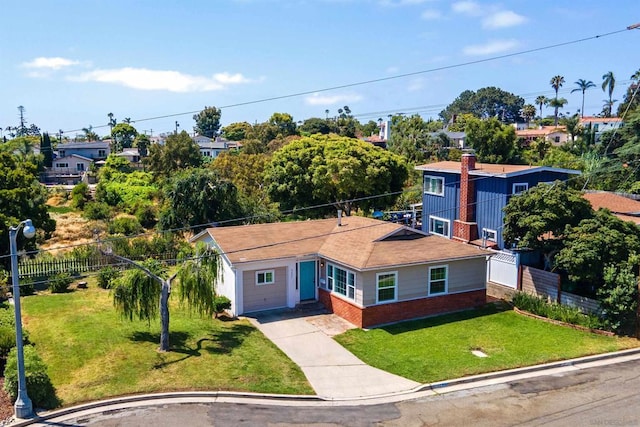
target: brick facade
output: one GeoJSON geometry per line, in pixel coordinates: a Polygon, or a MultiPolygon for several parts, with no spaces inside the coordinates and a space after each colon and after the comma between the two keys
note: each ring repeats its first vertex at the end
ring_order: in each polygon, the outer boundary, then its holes
{"type": "Polygon", "coordinates": [[[453,234],[453,238],[467,242],[478,239],[478,234],[477,224],[475,221],[475,187],[474,182],[469,176],[469,171],[474,170],[476,158],[474,154],[462,154],[461,165],[460,190],[460,200],[459,219],[454,221],[453,234]]]}
{"type": "Polygon", "coordinates": [[[486,303],[486,290],[480,290],[448,295],[439,296],[379,305],[362,308],[332,294],[325,290],[319,289],[319,299],[328,310],[342,317],[357,326],[363,328],[371,327],[382,324],[413,319],[438,314],[482,306],[486,303]]]}

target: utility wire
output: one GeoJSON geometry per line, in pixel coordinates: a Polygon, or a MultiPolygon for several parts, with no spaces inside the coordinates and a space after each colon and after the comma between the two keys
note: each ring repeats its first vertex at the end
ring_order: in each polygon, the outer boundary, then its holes
{"type": "MultiPolygon", "coordinates": [[[[260,99],[230,104],[218,107],[220,109],[227,109],[285,99],[348,88],[355,87],[410,77],[418,75],[453,69],[495,61],[536,52],[548,50],[580,43],[610,36],[634,29],[632,25],[623,29],[569,41],[544,46],[496,56],[423,70],[367,80],[322,88],[269,97],[260,99]]],[[[202,110],[196,110],[185,112],[168,114],[146,118],[131,120],[131,123],[135,123],[175,117],[196,114],[202,110]]],[[[94,126],[93,129],[109,127],[109,124],[94,126]]],[[[62,132],[64,133],[77,132],[82,131],[82,128],[62,132]]]]}

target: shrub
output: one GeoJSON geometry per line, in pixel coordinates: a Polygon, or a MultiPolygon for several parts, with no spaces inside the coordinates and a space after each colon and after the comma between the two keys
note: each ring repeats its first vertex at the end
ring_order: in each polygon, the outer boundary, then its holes
{"type": "Polygon", "coordinates": [[[155,209],[154,209],[153,205],[149,204],[139,204],[135,211],[135,215],[137,219],[142,226],[146,228],[150,228],[154,227],[157,222],[155,209]]]}
{"type": "Polygon", "coordinates": [[[73,279],[69,273],[63,272],[65,273],[59,273],[54,275],[49,278],[48,286],[49,290],[53,293],[62,293],[67,292],[70,285],[73,281],[73,279]]]}
{"type": "Polygon", "coordinates": [[[141,225],[138,220],[134,217],[120,217],[115,219],[109,224],[108,229],[109,234],[120,234],[128,236],[138,234],[143,230],[141,225]]]}
{"type": "Polygon", "coordinates": [[[83,209],[86,203],[90,198],[90,193],[88,184],[83,182],[74,186],[71,192],[71,197],[72,201],[71,203],[72,207],[79,209],[83,209]]]}
{"type": "Polygon", "coordinates": [[[93,220],[103,220],[108,219],[112,216],[111,209],[108,204],[101,202],[89,202],[84,206],[83,216],[88,219],[93,220]]]}
{"type": "Polygon", "coordinates": [[[10,350],[16,345],[16,333],[13,326],[1,325],[0,328],[0,359],[5,360],[9,354],[10,350]]]}
{"type": "MultiPolygon", "coordinates": [[[[54,408],[61,403],[55,395],[55,390],[47,373],[47,367],[37,353],[34,347],[27,344],[24,348],[24,362],[26,378],[26,386],[34,407],[49,409],[54,408]]],[[[10,352],[4,372],[4,389],[15,402],[17,397],[18,387],[17,360],[17,352],[15,348],[10,352]]]]}
{"type": "Polygon", "coordinates": [[[27,278],[20,279],[20,294],[21,296],[25,296],[34,295],[35,293],[34,279],[29,277],[27,278]]]}
{"type": "Polygon", "coordinates": [[[108,266],[103,268],[99,271],[98,276],[97,283],[100,288],[105,289],[110,289],[112,281],[120,276],[120,271],[113,267],[108,266]]]}
{"type": "Polygon", "coordinates": [[[602,321],[596,316],[582,313],[578,308],[573,307],[550,302],[546,298],[530,295],[523,292],[516,292],[513,297],[512,302],[517,308],[540,316],[566,323],[573,324],[589,328],[598,328],[602,327],[602,321]]]}
{"type": "Polygon", "coordinates": [[[225,296],[217,295],[214,299],[214,304],[215,316],[217,319],[218,315],[231,308],[231,301],[225,296]]]}

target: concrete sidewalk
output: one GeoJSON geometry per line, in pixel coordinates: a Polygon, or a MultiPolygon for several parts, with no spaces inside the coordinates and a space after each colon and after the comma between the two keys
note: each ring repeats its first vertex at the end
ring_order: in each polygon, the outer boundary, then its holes
{"type": "Polygon", "coordinates": [[[340,332],[342,319],[336,318],[329,314],[315,314],[303,313],[299,314],[289,311],[262,312],[249,319],[261,332],[273,342],[294,362],[299,365],[319,397],[328,400],[351,399],[390,395],[410,392],[421,386],[418,383],[370,366],[366,364],[332,339],[330,335],[340,332]]]}

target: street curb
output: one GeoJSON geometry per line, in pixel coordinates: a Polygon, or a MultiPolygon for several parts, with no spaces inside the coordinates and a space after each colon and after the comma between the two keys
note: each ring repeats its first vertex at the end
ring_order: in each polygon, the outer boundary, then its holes
{"type": "Polygon", "coordinates": [[[15,420],[6,425],[13,427],[20,427],[46,421],[50,419],[84,411],[106,407],[114,405],[141,402],[160,401],[164,399],[187,398],[203,399],[232,398],[246,399],[308,402],[353,402],[354,406],[364,402],[383,399],[391,399],[395,402],[414,398],[417,393],[432,391],[436,393],[441,389],[458,385],[469,384],[490,380],[560,368],[633,355],[640,355],[640,347],[620,351],[571,359],[539,365],[465,377],[456,379],[424,384],[407,391],[389,394],[351,398],[329,398],[316,395],[292,395],[221,391],[208,392],[204,391],[171,392],[126,396],[83,404],[45,413],[32,419],[15,420]]]}
{"type": "Polygon", "coordinates": [[[581,364],[627,356],[640,354],[640,347],[631,349],[614,352],[582,357],[526,367],[500,371],[490,373],[464,377],[458,379],[441,381],[422,385],[413,390],[415,392],[426,391],[430,390],[437,391],[438,389],[457,385],[477,382],[536,372],[581,364]]]}

